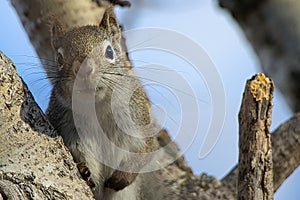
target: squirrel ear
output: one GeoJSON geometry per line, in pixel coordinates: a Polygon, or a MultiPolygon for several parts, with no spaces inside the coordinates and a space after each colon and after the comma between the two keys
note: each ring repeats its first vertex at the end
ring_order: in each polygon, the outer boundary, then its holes
{"type": "Polygon", "coordinates": [[[109,7],[108,7],[104,13],[103,17],[99,25],[99,27],[101,27],[108,31],[111,35],[119,35],[121,33],[118,22],[117,21],[116,17],[114,13],[113,7],[111,6],[109,7]]]}
{"type": "Polygon", "coordinates": [[[51,44],[54,49],[57,50],[59,47],[58,41],[59,37],[60,37],[65,33],[64,28],[61,22],[54,16],[50,16],[51,35],[51,44]]]}

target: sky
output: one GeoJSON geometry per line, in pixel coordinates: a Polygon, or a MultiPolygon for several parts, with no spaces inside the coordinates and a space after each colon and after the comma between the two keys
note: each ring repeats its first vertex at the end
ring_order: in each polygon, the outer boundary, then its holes
{"type": "MultiPolygon", "coordinates": [[[[238,124],[237,117],[246,80],[250,78],[256,73],[260,72],[259,63],[251,47],[238,26],[227,12],[219,8],[215,1],[207,0],[200,1],[190,0],[188,4],[182,5],[182,1],[177,0],[151,1],[133,0],[131,9],[117,8],[116,12],[120,22],[128,33],[129,42],[132,34],[129,30],[151,28],[162,30],[158,35],[154,30],[153,35],[142,35],[140,41],[136,37],[132,40],[130,56],[140,79],[163,80],[170,81],[166,87],[162,84],[153,84],[145,87],[154,106],[154,112],[159,122],[167,129],[174,140],[179,143],[180,150],[187,149],[183,153],[188,163],[196,174],[206,173],[221,178],[225,175],[238,163],[238,124]],[[199,153],[203,150],[212,117],[222,118],[223,114],[225,118],[224,123],[220,123],[222,129],[211,151],[200,159],[199,153]],[[154,41],[156,47],[165,41],[164,37],[173,35],[183,38],[175,42],[170,52],[157,48],[146,48],[138,49],[134,42],[149,42],[154,41]],[[191,131],[192,135],[180,136],[179,128],[186,124],[190,127],[196,122],[195,129],[191,131]],[[180,54],[173,53],[175,48],[179,53],[185,44],[196,45],[180,54]],[[196,58],[201,56],[202,63],[196,67],[192,65],[192,58],[196,58]],[[219,81],[223,86],[214,95],[213,84],[219,81]],[[224,113],[215,114],[216,108],[224,104],[224,113]],[[217,73],[215,81],[204,71],[209,67],[210,74],[217,73]],[[156,64],[159,68],[151,70],[145,68],[150,64],[156,64]],[[185,138],[193,137],[188,142],[185,138]],[[219,99],[215,99],[217,95],[221,95],[219,99]],[[192,104],[197,106],[186,106],[192,104]]],[[[0,34],[0,50],[14,61],[18,71],[28,85],[41,108],[45,110],[47,106],[51,88],[47,80],[35,53],[9,1],[3,0],[0,3],[2,10],[0,14],[0,25],[1,29],[0,34]]],[[[299,199],[300,195],[297,187],[300,183],[300,170],[298,169],[288,178],[275,195],[275,199],[287,199],[294,200],[299,199]]],[[[292,115],[279,92],[275,89],[273,116],[271,129],[272,131],[292,115]]]]}

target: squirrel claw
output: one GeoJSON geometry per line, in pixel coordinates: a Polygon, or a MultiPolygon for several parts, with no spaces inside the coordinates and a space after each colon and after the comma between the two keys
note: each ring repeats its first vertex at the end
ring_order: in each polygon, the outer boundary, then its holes
{"type": "Polygon", "coordinates": [[[80,163],[76,163],[78,170],[83,179],[87,182],[88,186],[93,189],[95,187],[95,183],[94,182],[90,176],[91,176],[91,174],[85,162],[78,162],[80,163]]]}

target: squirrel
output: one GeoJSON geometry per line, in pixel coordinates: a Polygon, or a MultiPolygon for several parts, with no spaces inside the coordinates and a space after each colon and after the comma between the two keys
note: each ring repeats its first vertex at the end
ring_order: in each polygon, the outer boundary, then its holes
{"type": "Polygon", "coordinates": [[[111,6],[105,12],[99,26],[89,25],[75,28],[66,32],[59,20],[54,17],[51,27],[51,39],[52,47],[56,55],[56,66],[46,68],[47,75],[53,87],[46,114],[50,122],[62,137],[65,144],[68,148],[78,166],[80,172],[93,189],[95,199],[149,199],[140,194],[141,186],[146,181],[142,180],[143,174],[137,173],[152,160],[151,156],[146,155],[159,147],[154,134],[149,134],[149,130],[160,130],[151,113],[151,105],[142,85],[134,73],[131,65],[126,62],[126,54],[121,44],[121,31],[111,6]],[[139,156],[134,156],[115,150],[116,147],[139,156]],[[117,166],[117,170],[108,164],[113,163],[117,166]],[[94,108],[95,115],[92,114],[94,108]],[[94,124],[98,123],[99,127],[94,124]]]}

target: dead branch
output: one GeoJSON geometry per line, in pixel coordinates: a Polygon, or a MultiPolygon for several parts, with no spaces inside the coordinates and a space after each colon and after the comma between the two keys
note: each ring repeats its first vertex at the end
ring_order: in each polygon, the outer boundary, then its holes
{"type": "Polygon", "coordinates": [[[272,153],[270,129],[272,108],[272,102],[274,86],[272,81],[263,74],[258,74],[247,81],[239,114],[239,161],[238,168],[239,172],[238,177],[238,199],[260,200],[273,200],[273,168],[272,153]]]}

